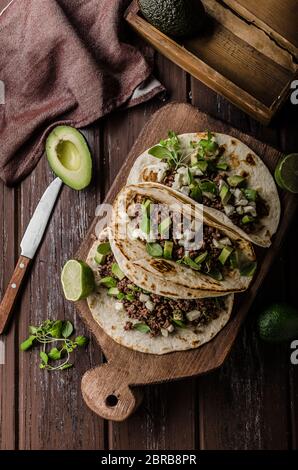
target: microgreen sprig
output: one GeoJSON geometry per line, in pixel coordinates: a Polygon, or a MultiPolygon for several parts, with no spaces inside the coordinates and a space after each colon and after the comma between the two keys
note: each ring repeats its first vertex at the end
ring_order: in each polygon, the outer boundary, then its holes
{"type": "Polygon", "coordinates": [[[176,169],[183,164],[188,155],[184,155],[181,148],[181,144],[178,137],[175,132],[169,130],[168,135],[168,139],[161,140],[159,144],[153,147],[149,150],[149,154],[157,158],[167,161],[169,165],[170,165],[176,169]]]}
{"type": "Polygon", "coordinates": [[[40,353],[41,362],[39,366],[41,369],[45,369],[49,371],[60,370],[64,370],[73,366],[69,361],[70,359],[70,354],[78,347],[82,347],[88,345],[88,339],[82,335],[77,337],[73,341],[70,337],[74,331],[74,327],[70,321],[52,320],[47,320],[39,326],[30,326],[29,329],[30,336],[25,341],[21,343],[20,348],[23,351],[27,351],[36,344],[39,343],[43,345],[43,349],[40,353]],[[46,352],[46,345],[52,344],[56,342],[56,346],[51,348],[50,351],[46,352]],[[49,361],[62,361],[57,365],[51,365],[49,361]]]}

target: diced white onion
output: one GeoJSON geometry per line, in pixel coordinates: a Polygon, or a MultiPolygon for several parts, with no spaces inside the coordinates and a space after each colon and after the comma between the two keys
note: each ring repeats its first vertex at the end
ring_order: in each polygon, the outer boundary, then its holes
{"type": "Polygon", "coordinates": [[[236,208],[236,212],[240,215],[244,214],[243,213],[243,207],[239,206],[236,208]]]}
{"type": "Polygon", "coordinates": [[[174,326],[172,325],[170,325],[167,329],[168,332],[171,333],[174,331],[174,326]]]}
{"type": "Polygon", "coordinates": [[[167,337],[168,337],[169,331],[167,329],[161,328],[161,332],[162,336],[167,337]]]}

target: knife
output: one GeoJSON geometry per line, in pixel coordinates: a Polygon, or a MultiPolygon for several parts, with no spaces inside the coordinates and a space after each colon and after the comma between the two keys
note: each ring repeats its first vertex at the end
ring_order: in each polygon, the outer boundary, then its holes
{"type": "Polygon", "coordinates": [[[2,334],[6,329],[12,313],[22,284],[29,266],[39,246],[41,241],[54,206],[62,185],[62,181],[60,178],[56,178],[48,187],[44,193],[31,219],[20,245],[21,249],[21,255],[18,262],[0,306],[0,334],[2,334]]]}

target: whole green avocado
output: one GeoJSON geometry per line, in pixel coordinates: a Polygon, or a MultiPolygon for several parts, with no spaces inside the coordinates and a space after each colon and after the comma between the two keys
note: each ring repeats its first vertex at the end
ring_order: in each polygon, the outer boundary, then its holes
{"type": "Polygon", "coordinates": [[[139,0],[139,5],[142,13],[149,22],[163,33],[175,37],[189,37],[198,34],[204,21],[205,15],[205,10],[200,0],[139,0]]]}

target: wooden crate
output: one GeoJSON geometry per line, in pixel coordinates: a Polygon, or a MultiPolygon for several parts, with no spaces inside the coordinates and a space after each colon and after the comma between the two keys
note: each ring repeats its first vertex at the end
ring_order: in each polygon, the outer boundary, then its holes
{"type": "Polygon", "coordinates": [[[206,26],[199,36],[177,42],[156,29],[142,17],[136,0],[135,0],[126,13],[126,18],[132,28],[136,31],[154,47],[171,60],[215,91],[221,94],[250,115],[267,125],[289,95],[291,83],[298,75],[298,31],[297,22],[298,4],[297,0],[234,0],[203,0],[207,15],[206,26]]]}

